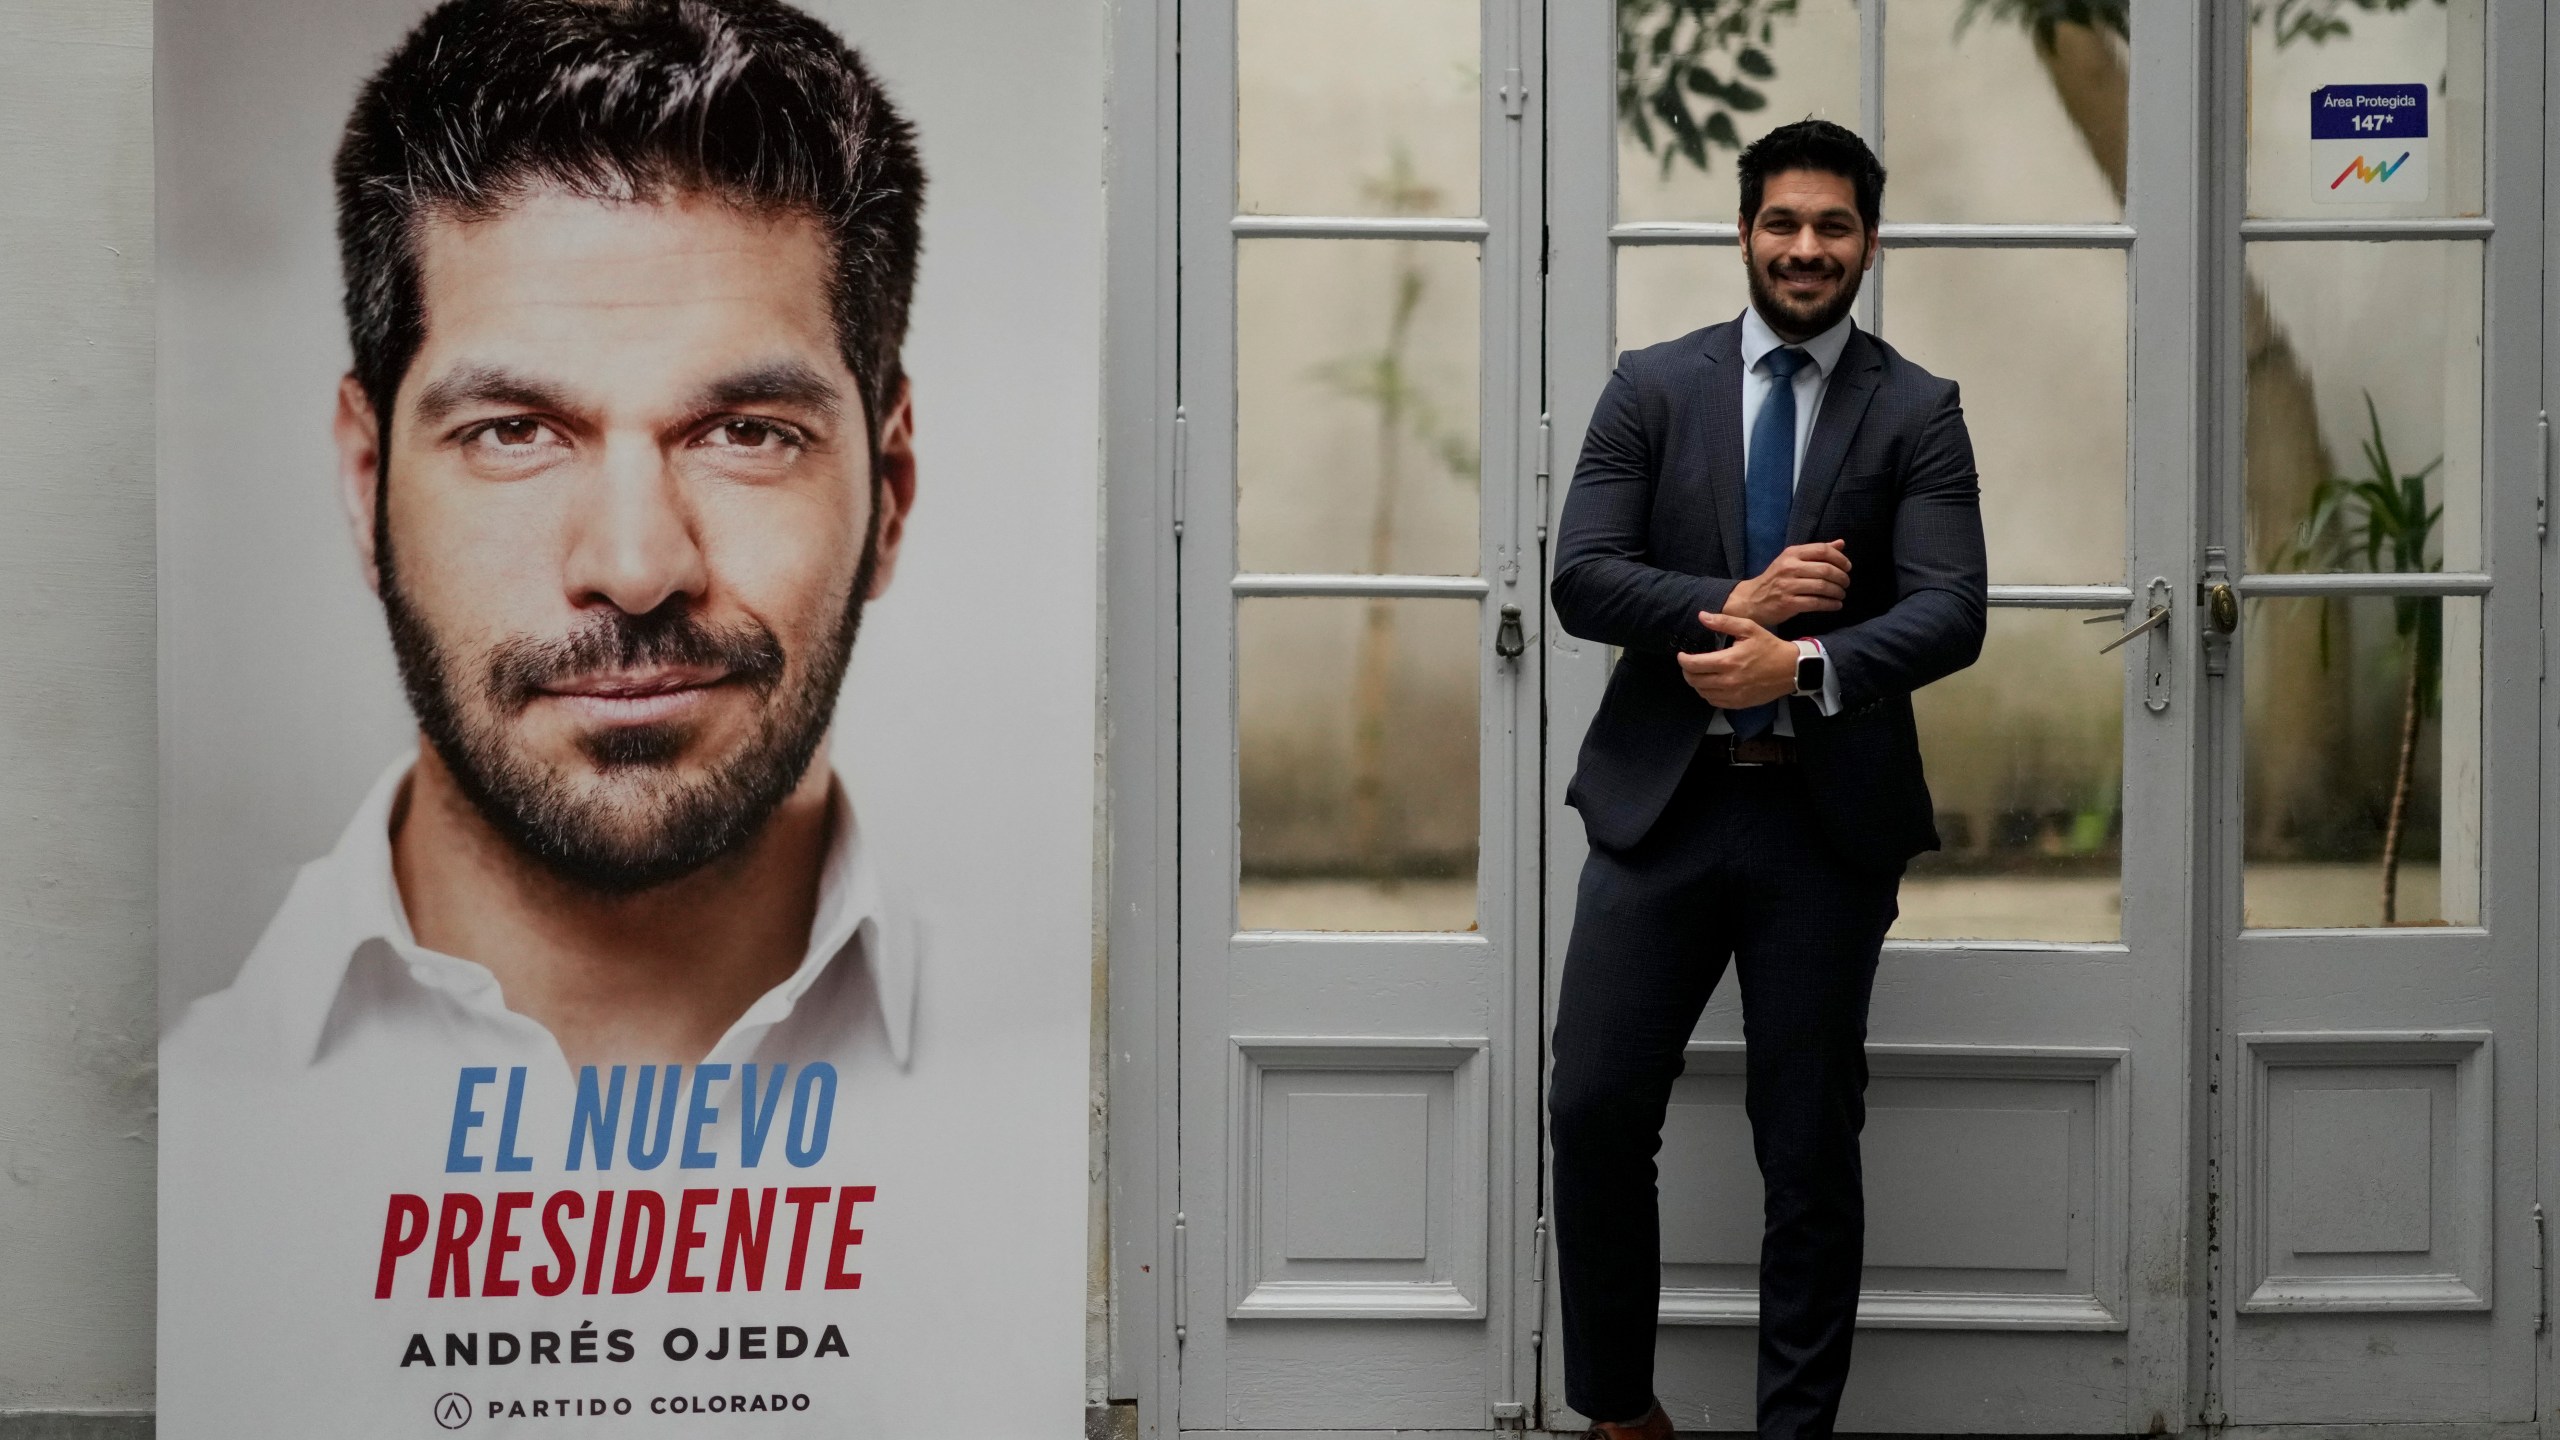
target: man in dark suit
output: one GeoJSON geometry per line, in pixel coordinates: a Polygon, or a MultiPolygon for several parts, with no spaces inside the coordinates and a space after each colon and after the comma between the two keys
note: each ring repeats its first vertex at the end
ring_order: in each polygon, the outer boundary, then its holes
{"type": "Polygon", "coordinates": [[[1917,368],[1848,318],[1863,272],[1875,263],[1883,171],[1864,141],[1836,124],[1809,120],[1775,130],[1740,155],[1740,234],[1752,305],[1739,319],[1622,356],[1596,407],[1561,520],[1551,598],[1566,631],[1623,649],[1566,797],[1582,814],[1591,844],[1561,989],[1550,1100],[1568,1402],[1612,1439],[1672,1434],[1650,1387],[1660,1278],[1655,1153],[1686,1042],[1729,960],[1740,975],[1748,1056],[1746,1104],[1764,1184],[1757,1421],[1761,1437],[1829,1436],[1847,1375],[1860,1278],[1864,1216],[1858,1143],[1867,1073],[1863,1052],[1870,987],[1907,859],[1937,844],[1909,695],[1977,658],[1985,631],[1986,577],[1975,468],[1955,385],[1917,368]]]}

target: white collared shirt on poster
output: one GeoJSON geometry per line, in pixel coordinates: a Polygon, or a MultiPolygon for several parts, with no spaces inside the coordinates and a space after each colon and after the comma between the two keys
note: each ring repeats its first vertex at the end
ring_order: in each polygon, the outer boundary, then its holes
{"type": "MultiPolygon", "coordinates": [[[[406,756],[380,776],[330,854],[304,867],[231,987],[199,1001],[168,1038],[180,1052],[246,1031],[259,1035],[262,1057],[320,1076],[366,1052],[418,1045],[508,1063],[568,1068],[551,1032],[506,1005],[497,977],[482,964],[427,949],[415,939],[394,875],[390,831],[414,761],[406,756]]],[[[897,1065],[907,1060],[915,990],[915,954],[909,927],[886,902],[878,872],[840,783],[832,784],[830,837],[808,949],[792,974],[749,1006],[708,1054],[703,1063],[751,1061],[770,1041],[818,1059],[866,1044],[884,1044],[897,1065]]]]}

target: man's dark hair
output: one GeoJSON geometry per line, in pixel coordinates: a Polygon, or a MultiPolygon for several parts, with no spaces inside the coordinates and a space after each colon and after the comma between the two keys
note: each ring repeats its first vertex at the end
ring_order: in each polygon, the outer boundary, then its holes
{"type": "Polygon", "coordinates": [[[1741,151],[1736,164],[1740,182],[1740,215],[1745,224],[1757,217],[1768,177],[1788,171],[1809,170],[1841,176],[1851,182],[1858,212],[1868,232],[1877,231],[1886,173],[1872,150],[1857,133],[1830,121],[1809,118],[1773,129],[1741,151]]]}
{"type": "Polygon", "coordinates": [[[676,192],[702,192],[758,212],[806,214],[822,225],[835,251],[831,306],[842,354],[859,387],[873,444],[896,386],[916,265],[924,178],[911,125],[891,105],[856,53],[823,24],[776,0],[447,0],[426,15],[361,90],[335,159],[338,223],[354,375],[376,412],[386,470],[393,398],[424,337],[417,231],[427,217],[486,218],[542,186],[600,199],[648,200],[676,192]]]}

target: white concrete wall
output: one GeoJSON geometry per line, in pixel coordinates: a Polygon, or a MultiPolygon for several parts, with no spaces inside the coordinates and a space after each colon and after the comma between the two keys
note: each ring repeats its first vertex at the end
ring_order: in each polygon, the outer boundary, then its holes
{"type": "Polygon", "coordinates": [[[0,1434],[15,1435],[11,1411],[144,1409],[152,1400],[154,1060],[153,980],[154,690],[152,11],[148,0],[8,0],[0,5],[0,1434]]]}

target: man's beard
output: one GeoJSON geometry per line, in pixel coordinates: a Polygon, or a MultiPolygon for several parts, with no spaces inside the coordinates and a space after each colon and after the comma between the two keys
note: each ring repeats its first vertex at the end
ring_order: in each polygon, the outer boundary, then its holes
{"type": "Polygon", "coordinates": [[[629,895],[669,884],[731,853],[758,835],[805,775],[828,729],[877,562],[876,509],[849,596],[796,682],[788,684],[788,657],[769,629],[752,621],[728,627],[706,625],[680,597],[637,617],[611,608],[561,640],[515,637],[493,646],[486,658],[476,709],[460,702],[454,656],[409,602],[397,579],[386,523],[376,525],[380,593],[404,686],[421,730],[474,808],[511,844],[565,882],[600,895],[629,895]],[[507,729],[550,683],[593,671],[648,665],[711,667],[762,700],[757,728],[743,746],[699,780],[679,780],[673,768],[692,735],[688,723],[609,726],[581,737],[577,745],[611,788],[600,794],[514,748],[507,729]]]}
{"type": "MultiPolygon", "coordinates": [[[[1861,288],[1863,269],[1849,268],[1832,299],[1811,309],[1801,309],[1772,285],[1762,266],[1746,252],[1745,259],[1749,297],[1755,309],[1776,329],[1781,320],[1788,329],[1807,340],[1828,330],[1848,314],[1861,288]]],[[[1774,263],[1792,271],[1798,268],[1797,263],[1783,258],[1774,263]]],[[[1828,269],[1840,269],[1827,260],[1820,263],[1828,269]]]]}

